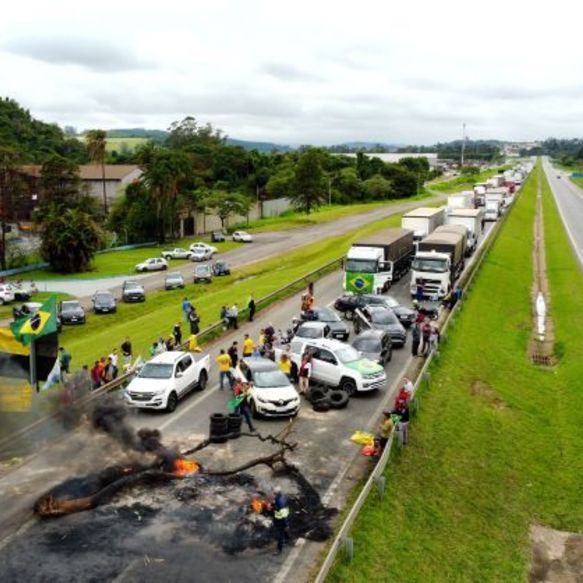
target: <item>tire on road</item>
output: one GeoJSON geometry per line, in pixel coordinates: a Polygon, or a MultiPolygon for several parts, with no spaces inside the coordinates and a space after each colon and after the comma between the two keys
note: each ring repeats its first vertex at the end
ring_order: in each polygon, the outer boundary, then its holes
{"type": "Polygon", "coordinates": [[[340,409],[344,408],[348,405],[349,399],[349,394],[342,390],[332,390],[328,396],[330,403],[330,408],[335,409],[340,409]]]}
{"type": "Polygon", "coordinates": [[[312,409],[317,412],[327,412],[330,408],[330,401],[327,396],[323,398],[316,401],[312,402],[312,409]]]}
{"type": "Polygon", "coordinates": [[[308,400],[313,403],[322,399],[326,398],[327,392],[327,391],[321,388],[317,387],[310,389],[310,390],[308,394],[308,400]]]}

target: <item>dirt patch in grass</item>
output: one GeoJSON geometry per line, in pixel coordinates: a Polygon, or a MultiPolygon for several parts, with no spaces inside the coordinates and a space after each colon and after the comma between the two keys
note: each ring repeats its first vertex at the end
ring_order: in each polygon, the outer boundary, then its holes
{"type": "Polygon", "coordinates": [[[499,411],[506,410],[508,407],[507,403],[497,395],[494,389],[487,383],[481,380],[476,380],[471,385],[470,393],[473,396],[479,397],[493,408],[499,411]]]}
{"type": "Polygon", "coordinates": [[[579,583],[583,581],[583,535],[576,533],[556,530],[538,525],[530,526],[531,562],[528,579],[530,583],[579,583]]]}

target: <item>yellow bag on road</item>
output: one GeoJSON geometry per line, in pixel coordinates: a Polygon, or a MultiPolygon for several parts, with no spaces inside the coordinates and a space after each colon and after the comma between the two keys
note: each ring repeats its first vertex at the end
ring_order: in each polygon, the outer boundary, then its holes
{"type": "Polygon", "coordinates": [[[351,441],[357,444],[365,446],[366,445],[374,445],[374,435],[369,433],[360,431],[356,431],[351,437],[351,441]]]}

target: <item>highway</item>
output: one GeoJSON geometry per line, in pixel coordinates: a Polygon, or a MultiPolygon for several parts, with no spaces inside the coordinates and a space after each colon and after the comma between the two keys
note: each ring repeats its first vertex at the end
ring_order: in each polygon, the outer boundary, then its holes
{"type": "Polygon", "coordinates": [[[580,266],[583,270],[583,190],[573,183],[569,178],[569,173],[554,168],[547,157],[543,157],[543,167],[553,194],[557,203],[558,209],[572,246],[579,261],[580,266]]]}
{"type": "MultiPolygon", "coordinates": [[[[249,530],[244,511],[254,490],[269,494],[275,479],[291,497],[306,495],[306,485],[283,475],[274,477],[268,468],[255,468],[248,473],[254,483],[195,482],[189,490],[181,481],[152,488],[139,487],[119,494],[114,501],[95,510],[48,521],[35,520],[30,509],[37,496],[64,479],[88,473],[137,456],[121,450],[112,440],[85,427],[0,479],[0,496],[13,502],[0,509],[0,580],[55,581],[79,580],[158,581],[165,578],[172,581],[303,581],[314,556],[321,548],[320,542],[300,543],[279,557],[272,557],[273,544],[267,529],[249,530]],[[236,541],[238,552],[229,551],[236,541]]],[[[383,390],[353,398],[346,409],[316,414],[305,401],[294,425],[293,440],[300,444],[289,457],[314,490],[309,497],[320,496],[326,508],[316,507],[314,521],[321,523],[338,508],[368,462],[358,454],[359,448],[348,440],[355,429],[374,429],[383,408],[392,403],[393,394],[411,360],[409,337],[406,346],[393,352],[393,360],[387,365],[388,386],[383,390]]],[[[208,436],[209,414],[225,410],[228,395],[218,390],[216,369],[205,392],[194,392],[171,414],[134,411],[130,419],[132,426],[156,428],[162,431],[165,445],[185,450],[208,436]]],[[[216,471],[235,467],[274,450],[272,446],[249,437],[204,449],[195,457],[205,467],[216,471]]],[[[235,339],[241,340],[245,332],[256,338],[260,328],[269,323],[283,329],[300,308],[298,295],[261,312],[254,323],[245,323],[238,332],[225,335],[209,347],[212,358],[235,339]]],[[[342,273],[336,272],[316,283],[316,303],[328,306],[341,292],[342,273]]],[[[259,420],[256,425],[262,434],[279,432],[287,422],[283,420],[259,420]]],[[[407,275],[390,291],[401,303],[410,304],[407,275]]]]}

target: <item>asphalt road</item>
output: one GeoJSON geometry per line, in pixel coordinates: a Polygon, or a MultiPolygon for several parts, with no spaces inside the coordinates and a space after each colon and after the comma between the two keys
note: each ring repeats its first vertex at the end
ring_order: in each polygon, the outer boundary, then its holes
{"type": "Polygon", "coordinates": [[[579,261],[581,267],[583,270],[583,190],[573,183],[569,178],[569,173],[554,168],[547,157],[543,157],[543,167],[558,206],[559,212],[573,248],[579,261]]]}
{"type": "MultiPolygon", "coordinates": [[[[261,544],[249,534],[244,511],[253,491],[269,492],[275,482],[280,483],[288,494],[299,497],[304,486],[284,476],[273,476],[268,469],[257,468],[248,472],[253,484],[201,484],[196,480],[161,486],[155,489],[140,487],[119,494],[113,502],[95,510],[50,521],[40,521],[31,516],[30,509],[37,496],[65,478],[82,475],[129,457],[107,438],[83,429],[0,479],[0,497],[13,502],[0,507],[0,575],[1,581],[86,581],[90,580],[141,581],[158,581],[164,578],[173,581],[301,581],[307,573],[299,567],[310,565],[310,559],[322,546],[317,542],[300,543],[277,558],[272,556],[273,544],[261,544]],[[234,536],[243,547],[236,553],[226,553],[225,546],[234,536]],[[184,484],[193,483],[192,492],[186,496],[184,484]]],[[[353,398],[345,410],[316,413],[305,402],[294,424],[292,439],[300,444],[289,457],[313,488],[312,498],[320,496],[328,507],[338,506],[358,475],[349,475],[359,448],[348,440],[355,429],[374,429],[382,409],[388,404],[411,358],[409,337],[406,346],[395,350],[387,368],[388,384],[385,389],[353,398]]],[[[186,449],[207,437],[210,413],[225,411],[228,395],[218,390],[216,369],[205,392],[193,392],[171,415],[136,411],[131,416],[132,426],[160,429],[165,445],[186,449]]],[[[203,449],[196,458],[206,467],[215,471],[239,466],[249,460],[273,451],[271,445],[249,438],[242,438],[236,441],[203,449]]],[[[271,322],[276,328],[284,328],[299,309],[299,295],[261,312],[255,323],[243,325],[239,331],[225,336],[211,347],[211,357],[215,357],[219,349],[248,333],[256,338],[260,328],[271,322]]],[[[328,305],[341,293],[341,273],[336,272],[316,283],[317,304],[328,305]]],[[[279,432],[287,422],[283,420],[259,420],[256,425],[262,434],[279,432]]],[[[390,291],[400,301],[409,305],[408,281],[407,276],[390,291]]],[[[323,522],[322,514],[318,514],[314,521],[323,522]]],[[[294,521],[307,518],[296,514],[294,521]]]]}

